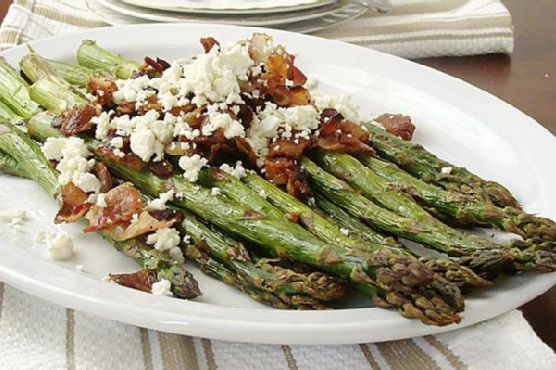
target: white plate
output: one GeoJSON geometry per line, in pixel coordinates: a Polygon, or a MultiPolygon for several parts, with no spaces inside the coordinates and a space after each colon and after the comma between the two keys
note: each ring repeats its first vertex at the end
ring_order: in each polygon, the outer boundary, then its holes
{"type": "Polygon", "coordinates": [[[253,14],[276,13],[286,12],[298,10],[307,10],[334,3],[337,0],[201,0],[121,0],[125,3],[151,9],[172,11],[173,12],[195,13],[218,14],[253,14]]]}
{"type": "MultiPolygon", "coordinates": [[[[364,4],[358,3],[344,3],[324,7],[318,10],[317,17],[310,15],[304,17],[301,21],[283,23],[284,15],[280,16],[275,20],[276,16],[272,17],[267,17],[263,16],[255,18],[255,20],[248,20],[249,16],[243,16],[243,20],[232,17],[220,18],[201,16],[194,16],[187,18],[185,15],[180,17],[180,22],[195,23],[206,23],[209,19],[211,24],[215,23],[241,25],[248,25],[252,22],[260,26],[264,23],[278,23],[272,27],[295,32],[306,33],[314,32],[338,25],[356,18],[362,15],[369,10],[364,4]]],[[[158,21],[141,18],[133,15],[133,12],[125,12],[130,14],[124,14],[120,11],[112,9],[103,4],[109,2],[97,0],[86,0],[87,8],[108,24],[115,26],[119,26],[135,24],[155,23],[158,21]]],[[[151,14],[146,18],[159,18],[156,14],[151,14]]]]}
{"type": "Polygon", "coordinates": [[[117,13],[142,19],[156,22],[173,23],[185,22],[200,23],[216,23],[243,26],[262,26],[267,27],[281,25],[288,23],[307,21],[316,18],[323,17],[336,12],[342,8],[351,5],[346,3],[331,4],[311,11],[296,11],[285,13],[273,14],[240,15],[234,14],[211,15],[197,14],[189,14],[175,13],[170,11],[149,9],[127,4],[119,0],[92,0],[97,2],[102,6],[111,10],[117,13]]]}
{"type": "MultiPolygon", "coordinates": [[[[321,91],[340,91],[351,95],[366,113],[401,112],[412,115],[418,128],[415,139],[446,159],[466,166],[480,175],[507,184],[528,211],[556,219],[556,196],[553,190],[556,177],[552,162],[556,155],[556,139],[532,119],[499,99],[464,82],[406,60],[344,43],[280,31],[216,25],[156,24],[96,29],[77,34],[33,42],[33,47],[46,57],[74,61],[75,50],[84,38],[95,39],[103,46],[138,60],[146,54],[171,60],[197,53],[202,49],[196,40],[204,36],[212,36],[223,42],[246,38],[254,31],[266,31],[299,55],[297,60],[304,72],[317,79],[321,91]]],[[[158,330],[227,340],[282,344],[336,344],[391,340],[448,331],[488,319],[521,305],[547,290],[556,283],[556,274],[526,274],[499,282],[493,288],[478,292],[469,297],[462,324],[441,328],[423,325],[415,320],[407,320],[390,310],[374,308],[356,308],[362,301],[353,301],[344,309],[322,312],[303,312],[275,310],[257,304],[236,291],[194,270],[205,295],[194,302],[150,295],[100,281],[109,272],[133,271],[137,267],[95,235],[81,235],[78,224],[63,227],[76,235],[77,254],[71,261],[54,263],[43,259],[43,246],[33,242],[34,231],[54,227],[51,222],[56,210],[55,204],[32,182],[2,176],[0,180],[0,209],[24,208],[34,213],[19,241],[11,241],[12,235],[4,224],[0,225],[0,279],[22,290],[59,304],[107,318],[158,330]],[[73,267],[84,263],[87,273],[76,273],[73,267]]],[[[25,45],[2,53],[14,65],[27,51],[25,45]]]]}

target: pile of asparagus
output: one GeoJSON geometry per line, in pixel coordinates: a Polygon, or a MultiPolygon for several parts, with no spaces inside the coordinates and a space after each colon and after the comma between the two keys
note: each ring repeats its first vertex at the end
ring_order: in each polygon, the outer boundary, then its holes
{"type": "MultiPolygon", "coordinates": [[[[500,275],[533,270],[547,272],[556,270],[555,248],[556,226],[553,221],[524,213],[509,191],[498,183],[483,180],[464,169],[441,160],[417,144],[406,142],[372,124],[365,124],[371,135],[370,143],[378,153],[378,157],[365,156],[355,157],[342,153],[313,149],[301,162],[316,197],[305,203],[289,195],[253,171],[240,180],[216,168],[202,168],[197,184],[189,182],[177,173],[165,180],[147,170],[138,171],[103,155],[94,137],[83,135],[96,159],[107,166],[114,178],[131,183],[147,197],[156,197],[170,188],[183,196],[172,201],[171,209],[182,213],[179,230],[191,237],[191,243],[181,243],[184,254],[208,274],[240,289],[253,298],[279,308],[314,309],[326,308],[352,289],[369,297],[375,306],[395,308],[405,317],[419,319],[426,324],[445,325],[460,321],[459,313],[464,309],[463,293],[489,285],[500,275]],[[522,238],[502,244],[474,235],[453,226],[476,226],[493,228],[517,234],[522,238]],[[414,241],[442,253],[441,257],[418,256],[397,238],[414,241]],[[445,167],[452,167],[450,175],[442,172],[445,167]],[[289,221],[294,213],[297,222],[289,221]]],[[[68,109],[88,103],[84,90],[89,78],[100,74],[122,79],[132,78],[139,64],[103,49],[91,41],[84,41],[76,54],[79,66],[43,59],[32,51],[20,61],[21,75],[4,60],[0,61],[0,152],[0,172],[33,179],[55,198],[58,193],[57,173],[40,151],[40,142],[61,134],[52,124],[55,117],[68,109]]],[[[111,241],[116,248],[137,261],[151,280],[170,280],[174,295],[188,299],[201,293],[183,264],[172,260],[138,238],[122,242],[111,241]]]]}

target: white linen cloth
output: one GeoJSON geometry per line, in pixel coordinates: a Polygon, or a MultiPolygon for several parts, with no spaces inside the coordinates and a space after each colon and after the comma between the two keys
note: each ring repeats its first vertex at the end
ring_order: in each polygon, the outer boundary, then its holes
{"type": "MultiPolygon", "coordinates": [[[[206,369],[394,369],[556,369],[556,356],[535,334],[518,310],[514,310],[495,319],[450,333],[385,343],[337,346],[274,346],[225,342],[157,332],[106,320],[55,305],[28,295],[0,282],[0,369],[206,369]]],[[[388,15],[369,14],[350,23],[317,34],[346,41],[408,57],[472,54],[494,52],[511,52],[513,45],[511,17],[500,1],[473,0],[417,1],[398,0],[394,11],[388,15]]],[[[82,0],[47,1],[43,0],[15,0],[0,28],[0,50],[32,40],[105,25],[93,15],[87,12],[82,0]]]]}

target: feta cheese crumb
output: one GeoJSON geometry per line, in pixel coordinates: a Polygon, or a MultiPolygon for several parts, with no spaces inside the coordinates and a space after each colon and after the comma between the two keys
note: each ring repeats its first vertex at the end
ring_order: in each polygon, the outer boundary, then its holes
{"type": "Polygon", "coordinates": [[[173,228],[163,228],[165,229],[160,229],[153,233],[147,236],[147,244],[153,245],[156,250],[162,251],[166,251],[170,250],[175,247],[177,247],[180,241],[180,236],[177,230],[173,228]]]}
{"type": "Polygon", "coordinates": [[[34,241],[41,243],[46,243],[46,242],[49,237],[50,233],[44,230],[39,230],[41,231],[37,231],[34,237],[34,241]]]}
{"type": "Polygon", "coordinates": [[[307,202],[310,207],[316,207],[316,202],[314,197],[309,197],[311,198],[308,198],[307,202]]]}
{"type": "Polygon", "coordinates": [[[265,199],[269,196],[268,195],[267,192],[263,189],[261,189],[259,193],[259,197],[260,196],[265,199]]]}
{"type": "Polygon", "coordinates": [[[451,174],[451,173],[453,169],[454,168],[447,166],[449,167],[442,167],[441,170],[441,174],[447,175],[451,174]]]}
{"type": "Polygon", "coordinates": [[[165,279],[161,279],[160,281],[153,283],[151,288],[151,292],[153,295],[172,296],[173,294],[171,290],[172,285],[171,282],[165,279]]]}
{"type": "Polygon", "coordinates": [[[102,208],[106,207],[107,205],[105,198],[106,198],[106,193],[100,193],[97,195],[96,204],[96,205],[102,208]]]}
{"type": "Polygon", "coordinates": [[[174,196],[174,192],[175,191],[171,190],[170,191],[163,193],[162,193],[158,196],[160,197],[148,202],[147,209],[150,210],[163,210],[167,207],[166,206],[165,204],[169,201],[173,200],[174,196]]]}
{"type": "Polygon", "coordinates": [[[349,236],[349,230],[344,228],[340,228],[340,232],[346,236],[349,236]]]}
{"type": "Polygon", "coordinates": [[[246,169],[242,166],[242,161],[237,161],[235,167],[233,167],[227,164],[226,163],[220,166],[220,169],[229,174],[239,179],[245,177],[247,173],[246,169]]]}
{"type": "Polygon", "coordinates": [[[54,235],[49,235],[46,240],[46,253],[48,258],[52,260],[61,260],[69,258],[73,255],[73,241],[70,235],[63,232],[60,232],[54,235]]]}
{"type": "Polygon", "coordinates": [[[185,262],[185,258],[182,251],[179,247],[174,247],[169,250],[169,254],[172,259],[173,259],[178,263],[183,263],[185,262]]]}
{"type": "Polygon", "coordinates": [[[319,95],[315,97],[314,102],[320,112],[328,108],[332,108],[334,109],[344,116],[344,118],[355,123],[359,122],[360,118],[357,105],[351,101],[347,95],[342,94],[340,95],[319,95]]]}
{"type": "Polygon", "coordinates": [[[211,194],[215,196],[218,195],[220,195],[222,193],[220,189],[216,187],[212,187],[214,188],[211,188],[211,194]]]}
{"type": "Polygon", "coordinates": [[[187,181],[192,182],[196,182],[198,179],[199,171],[208,164],[208,159],[204,158],[197,154],[195,154],[191,156],[181,156],[178,163],[180,167],[184,170],[183,176],[187,181]]]}
{"type": "Polygon", "coordinates": [[[7,222],[13,222],[13,220],[22,220],[26,219],[27,215],[26,211],[24,210],[6,210],[4,211],[0,211],[0,221],[7,222]]]}

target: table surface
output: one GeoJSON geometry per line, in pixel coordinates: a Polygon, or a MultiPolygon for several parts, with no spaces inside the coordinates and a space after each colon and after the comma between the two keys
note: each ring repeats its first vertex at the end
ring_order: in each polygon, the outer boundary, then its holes
{"type": "MultiPolygon", "coordinates": [[[[476,86],[489,92],[510,103],[534,118],[542,125],[556,135],[556,110],[553,106],[556,102],[556,32],[554,32],[553,23],[556,18],[556,2],[552,0],[525,1],[521,0],[504,0],[512,15],[515,28],[515,51],[511,56],[498,54],[466,57],[446,57],[423,59],[417,61],[469,82],[476,86]]],[[[556,351],[556,287],[522,307],[524,315],[541,339],[542,339],[556,351]]],[[[0,5],[0,21],[2,20],[11,1],[1,0],[0,5]]]]}

